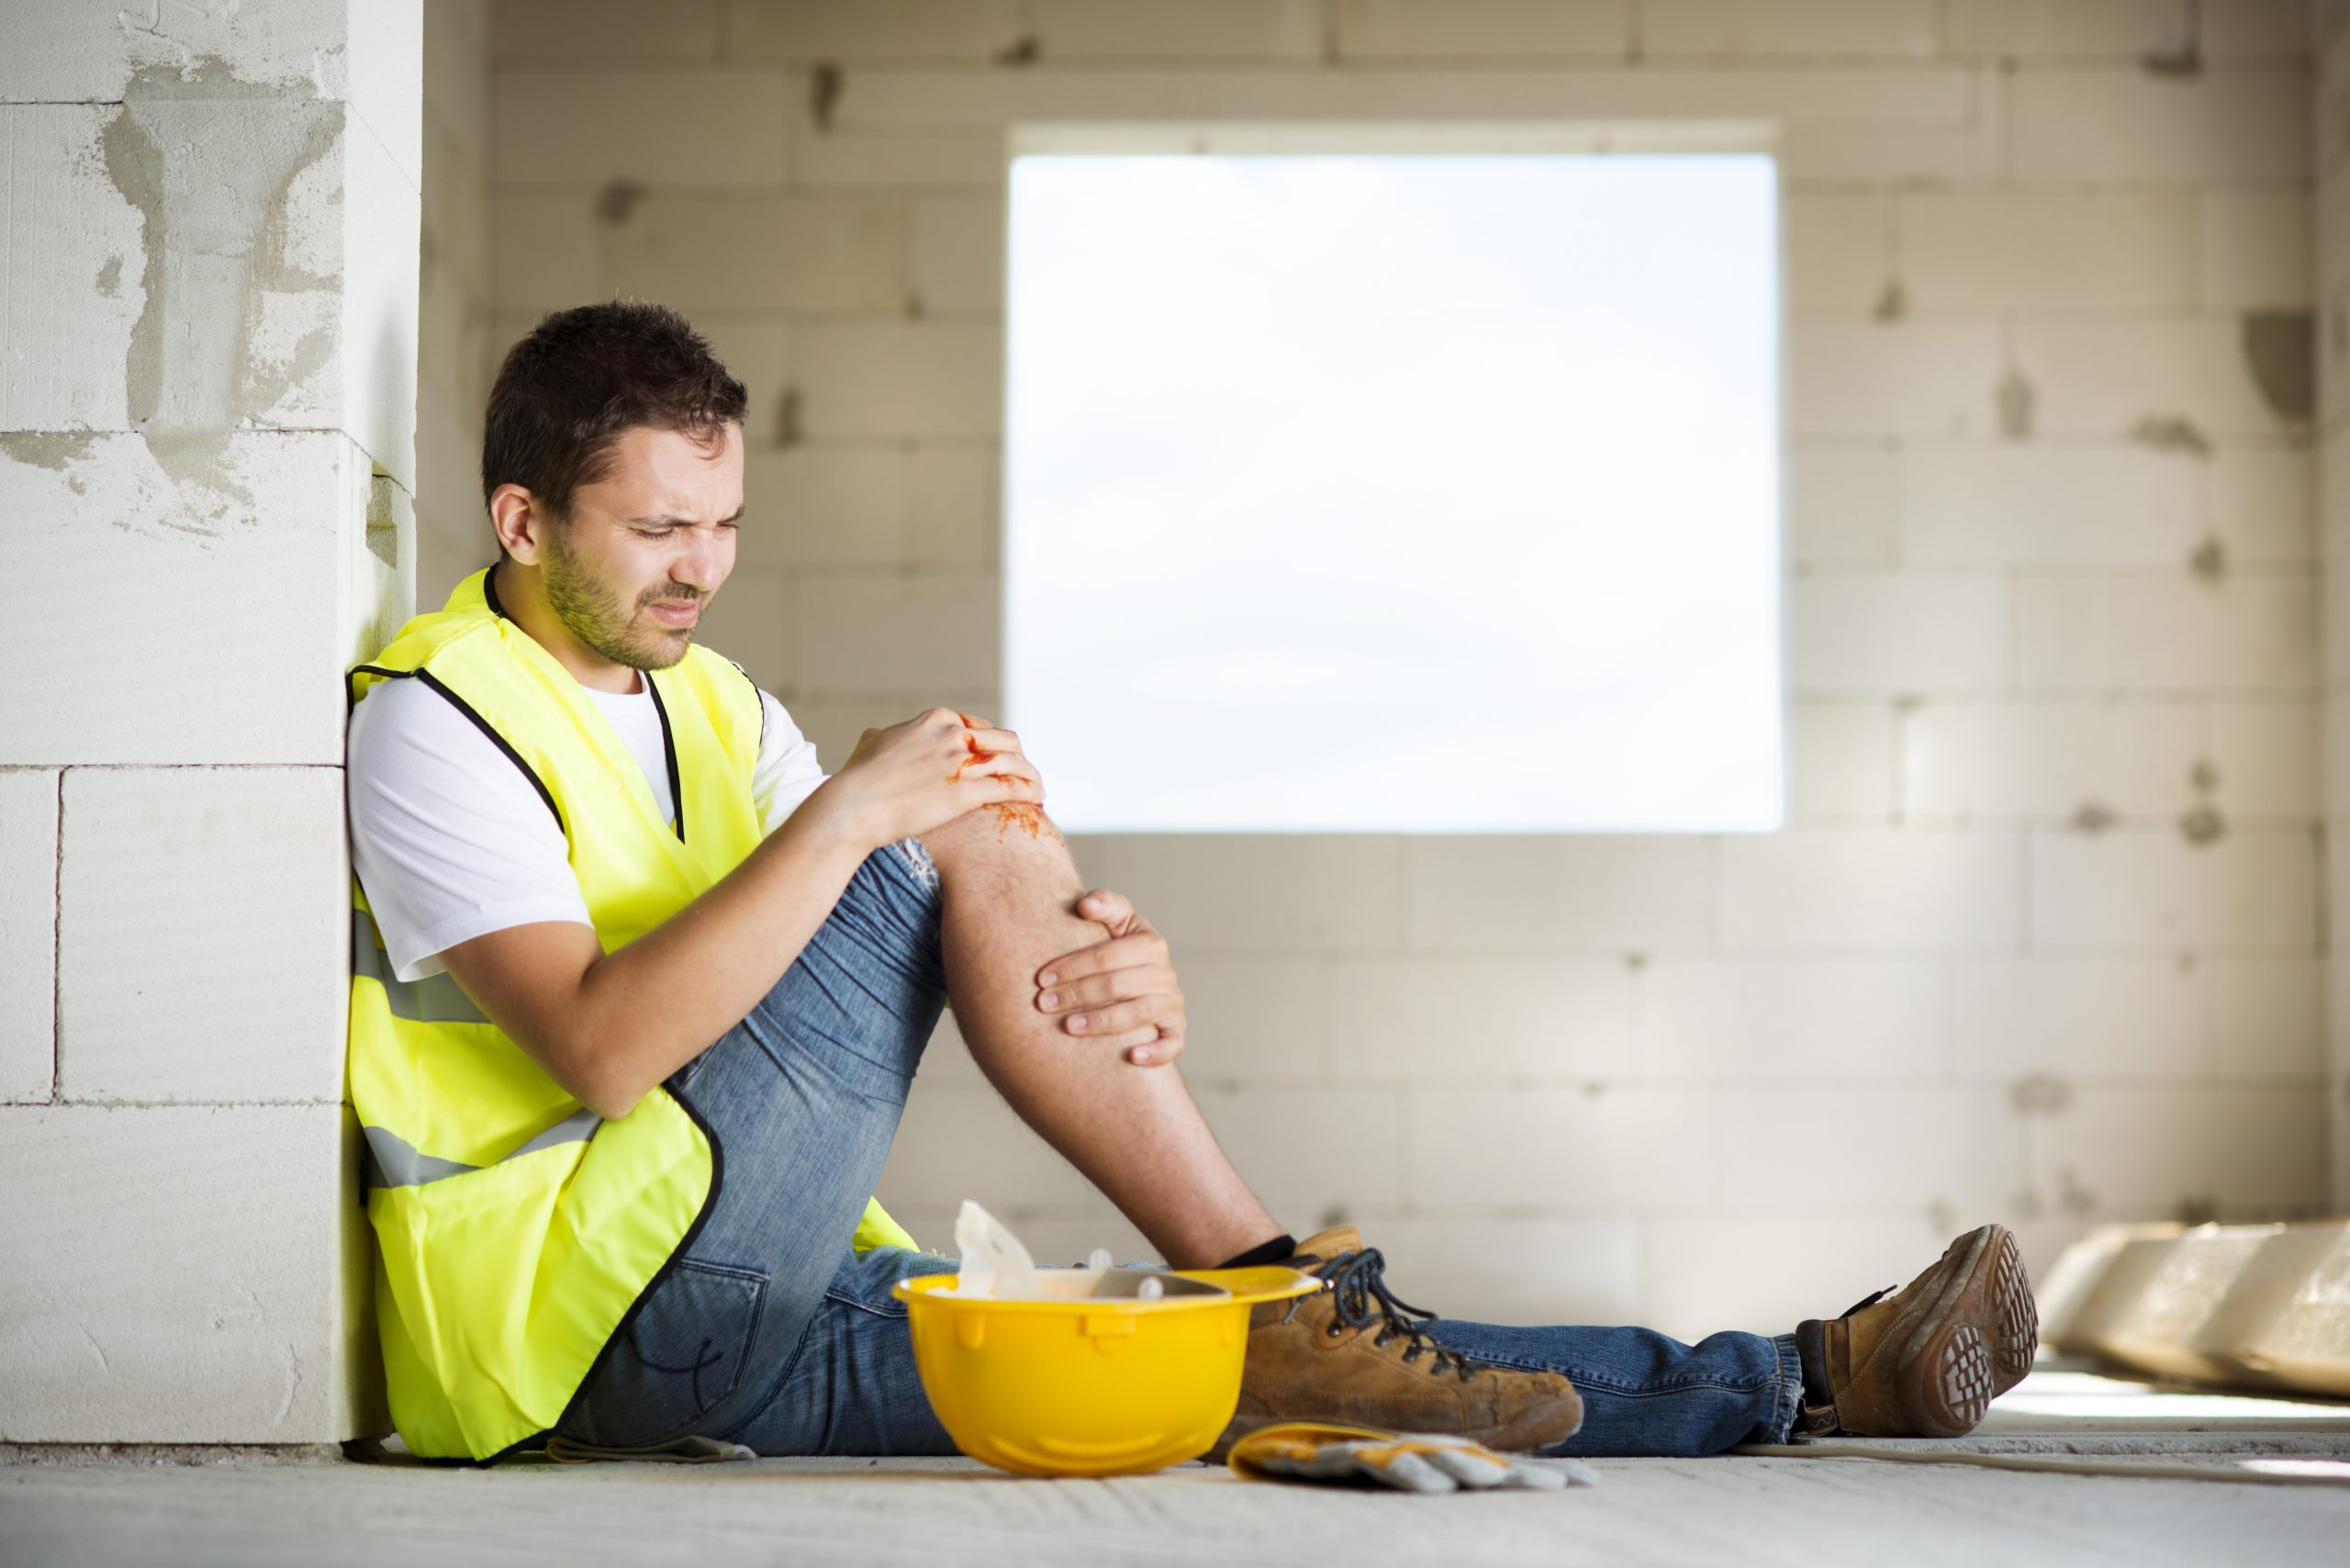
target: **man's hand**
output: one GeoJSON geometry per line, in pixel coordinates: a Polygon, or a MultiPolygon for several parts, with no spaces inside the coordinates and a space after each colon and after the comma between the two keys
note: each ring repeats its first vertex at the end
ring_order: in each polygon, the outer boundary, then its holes
{"type": "Polygon", "coordinates": [[[838,812],[861,847],[867,849],[927,832],[982,805],[1038,804],[1043,801],[1043,782],[1021,751],[1018,735],[938,707],[892,727],[865,730],[846,764],[810,799],[820,812],[838,812]]]}
{"type": "Polygon", "coordinates": [[[1171,1061],[1183,1050],[1187,1019],[1167,941],[1119,893],[1095,889],[1078,901],[1076,913],[1106,927],[1111,939],[1051,960],[1036,974],[1038,1009],[1061,1019],[1063,1031],[1121,1049],[1128,1061],[1152,1067],[1171,1061]]]}

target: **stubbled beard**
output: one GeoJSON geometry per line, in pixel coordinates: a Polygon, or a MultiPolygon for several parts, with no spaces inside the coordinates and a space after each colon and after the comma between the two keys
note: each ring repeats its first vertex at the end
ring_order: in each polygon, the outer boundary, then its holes
{"type": "MultiPolygon", "coordinates": [[[[582,570],[558,529],[550,532],[543,556],[543,578],[551,609],[566,629],[587,647],[611,662],[642,671],[666,669],[681,662],[691,644],[691,628],[656,628],[630,636],[634,611],[624,610],[618,593],[582,570]]],[[[655,599],[699,599],[698,595],[672,585],[644,596],[638,608],[655,599]]]]}

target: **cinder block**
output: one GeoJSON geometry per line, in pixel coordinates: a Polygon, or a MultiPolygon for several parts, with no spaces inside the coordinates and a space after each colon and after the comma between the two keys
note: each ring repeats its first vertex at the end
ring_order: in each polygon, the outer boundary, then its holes
{"type": "Polygon", "coordinates": [[[1449,1319],[1536,1326],[1642,1322],[1639,1225],[1628,1217],[1557,1218],[1535,1215],[1497,1217],[1483,1207],[1430,1217],[1365,1213],[1348,1204],[1348,1217],[1360,1221],[1366,1244],[1379,1248],[1388,1261],[1387,1277],[1404,1299],[1427,1303],[1449,1319]]]}
{"type": "Polygon", "coordinates": [[[334,62],[319,62],[311,72],[313,83],[325,82],[330,90],[338,75],[353,117],[365,125],[389,155],[411,192],[421,191],[422,74],[424,18],[421,0],[387,0],[384,3],[328,7],[346,17],[346,30],[341,60],[334,62]]]}
{"type": "Polygon", "coordinates": [[[1722,841],[1721,941],[1729,948],[1976,949],[2007,946],[2017,936],[2019,857],[2013,838],[2006,833],[1849,829],[1729,836],[1722,841]]]}
{"type": "Polygon", "coordinates": [[[2213,704],[2209,711],[2209,752],[2219,778],[2214,800],[2225,811],[2252,821],[2309,821],[2324,814],[2320,777],[2321,710],[2313,701],[2283,698],[2273,701],[2213,704]]]}
{"type": "MultiPolygon", "coordinates": [[[[1870,1290],[1908,1279],[1933,1260],[1949,1238],[1930,1219],[1823,1214],[1806,1204],[1787,1204],[1774,1214],[1662,1215],[1641,1220],[1643,1310],[1639,1321],[1688,1340],[1732,1328],[1771,1336],[1790,1334],[1802,1318],[1831,1316],[1870,1290]]],[[[1783,1166],[1787,1139],[1801,1137],[1801,1129],[1756,1126],[1740,1154],[1740,1167],[1761,1176],[1783,1166]]]]}
{"type": "Polygon", "coordinates": [[[1878,702],[1802,699],[1790,706],[1791,815],[1798,823],[1849,821],[1886,822],[1893,812],[1897,719],[1891,706],[1878,702]]]}
{"type": "Polygon", "coordinates": [[[2308,0],[2237,0],[2231,4],[2216,6],[2199,17],[2202,47],[2215,58],[2306,59],[2312,47],[2312,16],[2308,0]]]}
{"type": "Polygon", "coordinates": [[[2188,560],[2202,539],[2201,475],[2192,461],[2139,447],[2087,447],[2033,443],[1960,447],[1913,447],[1901,454],[1900,555],[1907,562],[1958,566],[2052,564],[2177,566],[2188,560]]]}
{"type": "Polygon", "coordinates": [[[609,246],[611,232],[596,218],[594,198],[587,193],[542,196],[498,192],[490,206],[492,298],[504,316],[494,334],[497,359],[544,313],[610,297],[616,291],[609,246]]]}
{"type": "Polygon", "coordinates": [[[2211,977],[2205,962],[2171,957],[2114,958],[2031,954],[1954,958],[1949,961],[1949,1073],[1964,1082],[2009,1086],[2025,1079],[2102,1080],[2187,1079],[2202,1071],[2211,977]]]}
{"type": "Polygon", "coordinates": [[[50,1099],[53,1083],[56,911],[60,781],[56,770],[0,769],[0,1102],[39,1102],[50,1099]]]}
{"type": "MultiPolygon", "coordinates": [[[[914,1208],[953,1208],[968,1196],[1010,1220],[1015,1211],[1034,1207],[1083,1208],[1092,1190],[1083,1177],[1014,1114],[999,1094],[986,1084],[928,1083],[918,1075],[877,1189],[886,1207],[901,1201],[914,1208]]],[[[951,1218],[946,1232],[927,1238],[934,1247],[951,1241],[951,1218]]]]}
{"type": "Polygon", "coordinates": [[[357,1141],[344,1107],[332,1103],[278,1106],[101,1108],[64,1106],[0,1110],[0,1180],[12,1198],[0,1211],[0,1244],[13,1262],[0,1276],[0,1313],[12,1329],[0,1352],[0,1439],[19,1442],[323,1443],[386,1432],[372,1309],[371,1246],[357,1191],[357,1141]]]}
{"type": "Polygon", "coordinates": [[[1995,389],[2004,373],[1998,326],[1990,320],[1917,319],[1888,323],[1799,319],[1790,324],[1789,429],[1795,435],[1982,435],[1995,432],[1995,389]]]}
{"type": "Polygon", "coordinates": [[[324,266],[341,284],[330,391],[304,398],[298,375],[306,356],[320,351],[307,310],[278,311],[274,306],[296,299],[291,294],[263,296],[260,324],[250,331],[246,351],[250,381],[265,387],[282,375],[293,389],[275,405],[247,415],[253,423],[297,429],[341,429],[410,496],[415,488],[416,383],[420,207],[416,163],[398,164],[375,136],[346,133],[339,183],[328,170],[314,182],[326,187],[304,197],[341,225],[340,267],[324,266]]]}
{"type": "Polygon", "coordinates": [[[2311,833],[2285,830],[2239,830],[2205,845],[2189,844],[2177,831],[2121,828],[2092,836],[2075,832],[2033,832],[2030,836],[2030,942],[2034,948],[2176,948],[2182,946],[2312,954],[2318,940],[2318,848],[2311,833]]]}
{"type": "Polygon", "coordinates": [[[1707,840],[1692,835],[1614,835],[1423,837],[1407,840],[1410,868],[1409,942],[1416,950],[1491,952],[1539,950],[1616,953],[1700,946],[1710,941],[1715,850],[1707,840]]]}
{"type": "Polygon", "coordinates": [[[2189,196],[2166,192],[2013,191],[1905,191],[1898,199],[1902,283],[1911,307],[1924,310],[2015,307],[2146,308],[2192,303],[2197,250],[2196,209],[2189,196]]]}
{"type": "Polygon", "coordinates": [[[1865,1182],[1822,1182],[1803,1200],[1809,1214],[1939,1215],[1942,1228],[1954,1230],[1978,1222],[1969,1216],[1996,1214],[2028,1178],[2022,1127],[2001,1090],[1939,1084],[1782,1083],[1750,1086],[1715,1098],[1721,1174],[1718,1201],[1727,1211],[1747,1208],[1784,1211],[1788,1195],[1774,1183],[1755,1181],[1751,1159],[1793,1139],[1830,1151],[1839,1164],[1869,1173],[1865,1182]]]}
{"type": "Polygon", "coordinates": [[[2251,449],[2229,446],[2213,452],[2204,470],[2203,512],[2208,529],[2222,542],[2231,559],[2244,564],[2306,564],[2319,557],[2315,465],[2306,451],[2287,447],[2251,449]]]}
{"type": "Polygon", "coordinates": [[[2016,677],[2019,687],[2037,690],[2293,692],[2309,690],[2316,680],[2317,629],[2315,587],[2305,578],[2234,576],[2214,585],[2183,573],[2155,577],[2025,576],[2015,580],[2016,677]]]}
{"type": "Polygon", "coordinates": [[[912,274],[912,221],[905,206],[894,200],[662,195],[647,198],[628,220],[609,230],[605,248],[619,291],[667,303],[685,311],[900,311],[906,306],[912,274]]]}
{"type": "Polygon", "coordinates": [[[807,431],[816,438],[976,438],[1000,435],[1002,413],[1002,331],[991,323],[811,322],[802,331],[800,344],[807,431]]]}
{"type": "MultiPolygon", "coordinates": [[[[1181,1065],[1192,1084],[1236,1090],[1267,1084],[1292,1085],[1359,1080],[1353,1045],[1339,1046],[1333,1021],[1331,965],[1318,958],[1194,955],[1180,945],[1173,953],[1190,1024],[1181,1065]]],[[[1144,907],[1140,912],[1156,925],[1158,914],[1144,907]]]]}
{"type": "Polygon", "coordinates": [[[725,0],[724,34],[728,56],[733,59],[819,61],[987,60],[1013,43],[1022,34],[1014,0],[725,0]]]}
{"type": "Polygon", "coordinates": [[[906,131],[845,130],[829,128],[818,134],[812,129],[799,135],[793,150],[795,182],[811,188],[903,189],[911,186],[938,191],[961,187],[1000,194],[1004,188],[1008,165],[1007,151],[999,139],[957,131],[906,131]]]}
{"type": "MultiPolygon", "coordinates": [[[[474,309],[486,309],[490,278],[489,188],[485,162],[486,140],[468,140],[436,118],[431,121],[426,141],[426,182],[421,193],[420,228],[428,236],[434,264],[420,278],[420,310],[429,315],[437,297],[460,299],[474,309]]],[[[420,350],[420,365],[431,363],[420,350]]]]}
{"type": "Polygon", "coordinates": [[[1796,444],[1789,454],[1790,554],[1798,566],[1885,564],[1898,558],[1898,526],[1902,495],[1901,455],[1892,442],[1843,445],[1796,444]]]}
{"type": "Polygon", "coordinates": [[[1904,815],[1911,820],[1997,822],[2067,820],[2085,808],[2125,819],[2173,818],[2203,800],[2193,785],[2197,768],[2219,767],[2207,744],[2203,710],[2198,705],[2154,701],[1973,700],[1939,700],[1921,704],[1907,715],[1903,739],[1904,815]]]}
{"type": "Polygon", "coordinates": [[[1644,0],[1641,16],[1643,58],[1667,59],[1678,56],[1731,59],[1785,57],[1850,58],[1931,56],[1937,42],[1934,6],[1926,0],[1644,0]]]}
{"type": "MultiPolygon", "coordinates": [[[[429,143],[431,128],[438,124],[477,162],[487,159],[488,149],[488,109],[494,8],[483,8],[465,0],[430,0],[425,7],[422,46],[423,110],[429,143]]],[[[504,8],[518,19],[528,16],[521,5],[504,8]]],[[[428,175],[423,191],[431,198],[432,180],[428,175]]],[[[562,0],[543,0],[543,4],[560,4],[562,0]]]]}
{"type": "Polygon", "coordinates": [[[1029,0],[1035,28],[1047,60],[1319,60],[1323,46],[1321,6],[1313,0],[1195,0],[1175,10],[1148,0],[1029,0]]]}
{"type": "Polygon", "coordinates": [[[741,665],[761,687],[778,693],[795,688],[797,679],[792,607],[795,586],[788,573],[761,566],[739,566],[702,613],[694,639],[741,665]]]}
{"type": "Polygon", "coordinates": [[[2199,958],[2198,967],[2205,977],[2206,1024],[2200,1069],[2206,1075],[2218,1080],[2286,1080],[2302,1083],[2321,1082],[2325,1078],[2326,997],[2323,959],[2306,958],[2213,957],[2199,958]]]}
{"type": "Polygon", "coordinates": [[[1310,1087],[1256,1085],[1238,1091],[1195,1085],[1198,1105],[1235,1169],[1270,1211],[1292,1228],[1336,1206],[1393,1206],[1416,1195],[1397,1152],[1404,1145],[1406,1091],[1393,1087],[1318,1085],[1310,1087]],[[1348,1128],[1344,1137],[1300,1136],[1316,1127],[1348,1128]]]}
{"type": "Polygon", "coordinates": [[[802,436],[800,409],[792,398],[799,373],[796,335],[789,322],[770,315],[697,310],[692,318],[695,325],[733,375],[744,383],[749,397],[745,432],[746,446],[754,449],[797,443],[802,436]]]}
{"type": "Polygon", "coordinates": [[[151,1101],[328,1101],[341,1097],[349,951],[349,877],[339,768],[76,768],[66,773],[60,916],[60,1091],[64,1099],[151,1101]]]}
{"type": "MultiPolygon", "coordinates": [[[[0,247],[0,426],[11,430],[119,429],[129,422],[126,364],[145,297],[142,216],[107,174],[104,153],[107,126],[124,112],[98,105],[46,104],[0,108],[0,140],[9,148],[10,198],[0,224],[6,240],[0,247]]],[[[16,64],[17,38],[12,37],[10,67],[16,64]]],[[[18,17],[12,27],[31,26],[33,18],[18,17]]]]}
{"type": "Polygon", "coordinates": [[[1331,13],[1338,59],[1343,61],[1491,60],[1516,62],[1542,58],[1622,59],[1633,37],[1631,0],[1451,0],[1438,7],[1419,0],[1338,0],[1331,13]]]}
{"type": "Polygon", "coordinates": [[[1996,576],[1913,576],[1858,572],[1799,576],[1790,585],[1790,684],[1799,693],[1846,691],[1912,692],[1998,689],[2007,682],[2009,608],[2007,583],[1996,576]]]}
{"type": "Polygon", "coordinates": [[[1334,1070],[1342,1081],[1490,1082],[1504,1079],[1608,1079],[1623,1077],[1634,1065],[1633,1037],[1641,972],[1620,959],[1486,958],[1414,957],[1337,960],[1333,967],[1330,1009],[1334,1070]]]}
{"type": "Polygon", "coordinates": [[[2013,328],[2017,371],[2032,388],[2032,427],[2039,436],[2124,434],[2147,418],[2187,419],[2209,440],[2243,436],[2271,439],[2294,433],[2311,410],[2289,413],[2269,403],[2255,375],[2240,319],[2197,318],[2170,320],[2018,320],[2013,328]]]}
{"type": "Polygon", "coordinates": [[[2081,1219],[2137,1220],[2183,1214],[2255,1218],[2321,1213],[2324,1206],[2325,1107],[2310,1086],[2266,1087],[2124,1088],[2084,1084],[2061,1114],[2034,1121],[2032,1137],[2039,1175],[2081,1219]]]}
{"type": "Polygon", "coordinates": [[[915,207],[913,243],[913,292],[924,311],[973,311],[1001,313],[1005,308],[1005,204],[996,196],[952,197],[922,198],[915,207]]]}
{"type": "Polygon", "coordinates": [[[994,447],[924,445],[917,448],[912,456],[903,541],[904,558],[912,566],[934,567],[996,567],[1000,561],[1002,463],[994,447]]]}
{"type": "MultiPolygon", "coordinates": [[[[1365,836],[1105,835],[1079,838],[1070,846],[1087,882],[1126,894],[1181,953],[1195,951],[1221,956],[1302,955],[1347,948],[1397,949],[1404,944],[1405,898],[1404,840],[1365,836]]],[[[1023,735],[1041,761],[1049,790],[1050,764],[1043,737],[1023,735]]]]}
{"type": "Polygon", "coordinates": [[[325,586],[344,581],[346,549],[364,549],[368,467],[364,455],[335,433],[243,431],[190,448],[133,435],[0,435],[0,514],[9,518],[11,566],[23,583],[106,583],[107,613],[63,617],[18,650],[15,676],[0,697],[0,763],[341,763],[345,707],[334,678],[318,679],[361,655],[345,646],[339,598],[325,586]],[[263,584],[308,584],[304,592],[270,594],[263,584]]]}
{"type": "Polygon", "coordinates": [[[745,517],[738,531],[738,570],[745,566],[886,566],[901,561],[911,462],[901,447],[822,447],[801,445],[777,451],[755,451],[746,455],[745,517]]]}
{"type": "Polygon", "coordinates": [[[2008,78],[1998,67],[1984,65],[1956,77],[1958,103],[1942,118],[1920,124],[1897,115],[1840,121],[1830,118],[1793,119],[1787,126],[1779,150],[1782,173],[1788,180],[1925,181],[1982,182],[2005,179],[2008,78]]]}
{"type": "Polygon", "coordinates": [[[2216,307],[2238,308],[2307,308],[2314,304],[2311,203],[2300,189],[2236,188],[2222,187],[2205,190],[2199,196],[2199,253],[2198,269],[2202,303],[2216,307]]]}
{"type": "Polygon", "coordinates": [[[991,577],[872,577],[810,574],[794,578],[791,619],[796,682],[802,690],[824,696],[969,688],[991,683],[998,668],[999,586],[991,577]]]}
{"type": "Polygon", "coordinates": [[[649,8],[634,0],[500,0],[489,11],[489,50],[499,62],[607,62],[623,64],[712,60],[719,54],[721,0],[679,0],[649,8]]]}
{"type": "Polygon", "coordinates": [[[2310,85],[2306,71],[2288,67],[2207,72],[2192,77],[2158,76],[2137,71],[2123,72],[2025,67],[2015,73],[2009,88],[2014,174],[2023,180],[2299,180],[2310,173],[2310,85]]]}
{"type": "Polygon", "coordinates": [[[493,178],[500,185],[602,185],[616,179],[661,186],[775,186],[789,174],[788,121],[798,97],[784,70],[746,68],[649,69],[623,70],[503,68],[497,73],[491,144],[493,178]]]}
{"type": "Polygon", "coordinates": [[[1721,1157],[1711,1133],[1708,1091],[1697,1088],[1590,1084],[1574,1087],[1480,1088],[1426,1085],[1413,1089],[1406,1102],[1405,1157],[1412,1195],[1420,1204],[1486,1208],[1502,1193],[1515,1204],[1589,1217],[1662,1211],[1711,1200],[1721,1157]]]}
{"type": "Polygon", "coordinates": [[[2148,54],[2171,52],[2186,42],[2187,15],[2179,0],[2065,0],[2059,5],[2042,0],[1953,0],[1947,21],[1947,50],[1953,54],[2028,59],[2060,58],[2139,59],[2148,54]]]}
{"type": "Polygon", "coordinates": [[[1830,187],[1791,187],[1783,200],[1786,299],[1795,309],[1840,313],[1858,317],[1880,306],[1894,277],[1894,200],[1884,192],[1830,187]]]}
{"type": "Polygon", "coordinates": [[[1934,960],[1902,958],[1725,958],[1666,957],[1645,975],[1639,1073],[1713,1083],[1755,1083],[1806,1078],[1866,1082],[1921,1079],[1940,1070],[1942,973],[1934,960]]]}
{"type": "MultiPolygon", "coordinates": [[[[909,699],[878,696],[832,700],[802,698],[778,693],[802,735],[817,746],[819,756],[829,771],[836,771],[845,765],[862,730],[898,722],[923,710],[909,699]]],[[[962,711],[981,712],[979,709],[962,709],[959,702],[955,704],[962,711]]]]}
{"type": "MultiPolygon", "coordinates": [[[[120,102],[137,73],[175,76],[203,63],[246,92],[263,88],[296,97],[341,98],[348,85],[346,7],[339,5],[274,5],[214,8],[200,6],[132,15],[146,25],[133,26],[116,8],[66,6],[32,8],[10,18],[9,50],[0,61],[0,102],[120,102]]],[[[414,0],[397,0],[385,8],[415,11],[414,0]]]]}
{"type": "MultiPolygon", "coordinates": [[[[1555,118],[1560,111],[1561,68],[1360,68],[1346,71],[1262,64],[1165,73],[1082,65],[1026,72],[912,67],[864,73],[834,106],[833,124],[846,131],[935,129],[949,126],[995,127],[1067,119],[1133,121],[1387,119],[1492,120],[1555,118]]],[[[1898,141],[1913,132],[1932,132],[1959,140],[1978,140],[1983,126],[1976,115],[1983,68],[1886,65],[1863,72],[1836,66],[1725,71],[1704,66],[1572,70],[1577,118],[1595,120],[1677,118],[1774,118],[1790,124],[1791,145],[1808,130],[1841,128],[1898,141]]],[[[1806,167],[1798,177],[1853,177],[1806,167]]]]}

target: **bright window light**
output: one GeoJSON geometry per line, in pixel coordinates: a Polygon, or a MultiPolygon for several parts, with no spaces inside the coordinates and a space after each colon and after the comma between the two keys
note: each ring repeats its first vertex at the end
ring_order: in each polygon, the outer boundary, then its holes
{"type": "Polygon", "coordinates": [[[1782,823],[1778,253],[1775,165],[1765,154],[1317,155],[1020,155],[1011,168],[1005,575],[1005,702],[1043,767],[1057,820],[1078,832],[1476,832],[1762,830],[1782,823]]]}

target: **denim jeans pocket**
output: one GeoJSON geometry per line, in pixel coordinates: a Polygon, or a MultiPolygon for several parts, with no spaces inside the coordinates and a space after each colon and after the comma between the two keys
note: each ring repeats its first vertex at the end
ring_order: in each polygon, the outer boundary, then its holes
{"type": "Polygon", "coordinates": [[[677,1260],[643,1302],[596,1374],[582,1409],[588,1439],[607,1446],[635,1447],[663,1442],[695,1432],[695,1424],[735,1391],[758,1327],[767,1280],[759,1271],[685,1259],[677,1260]]]}

